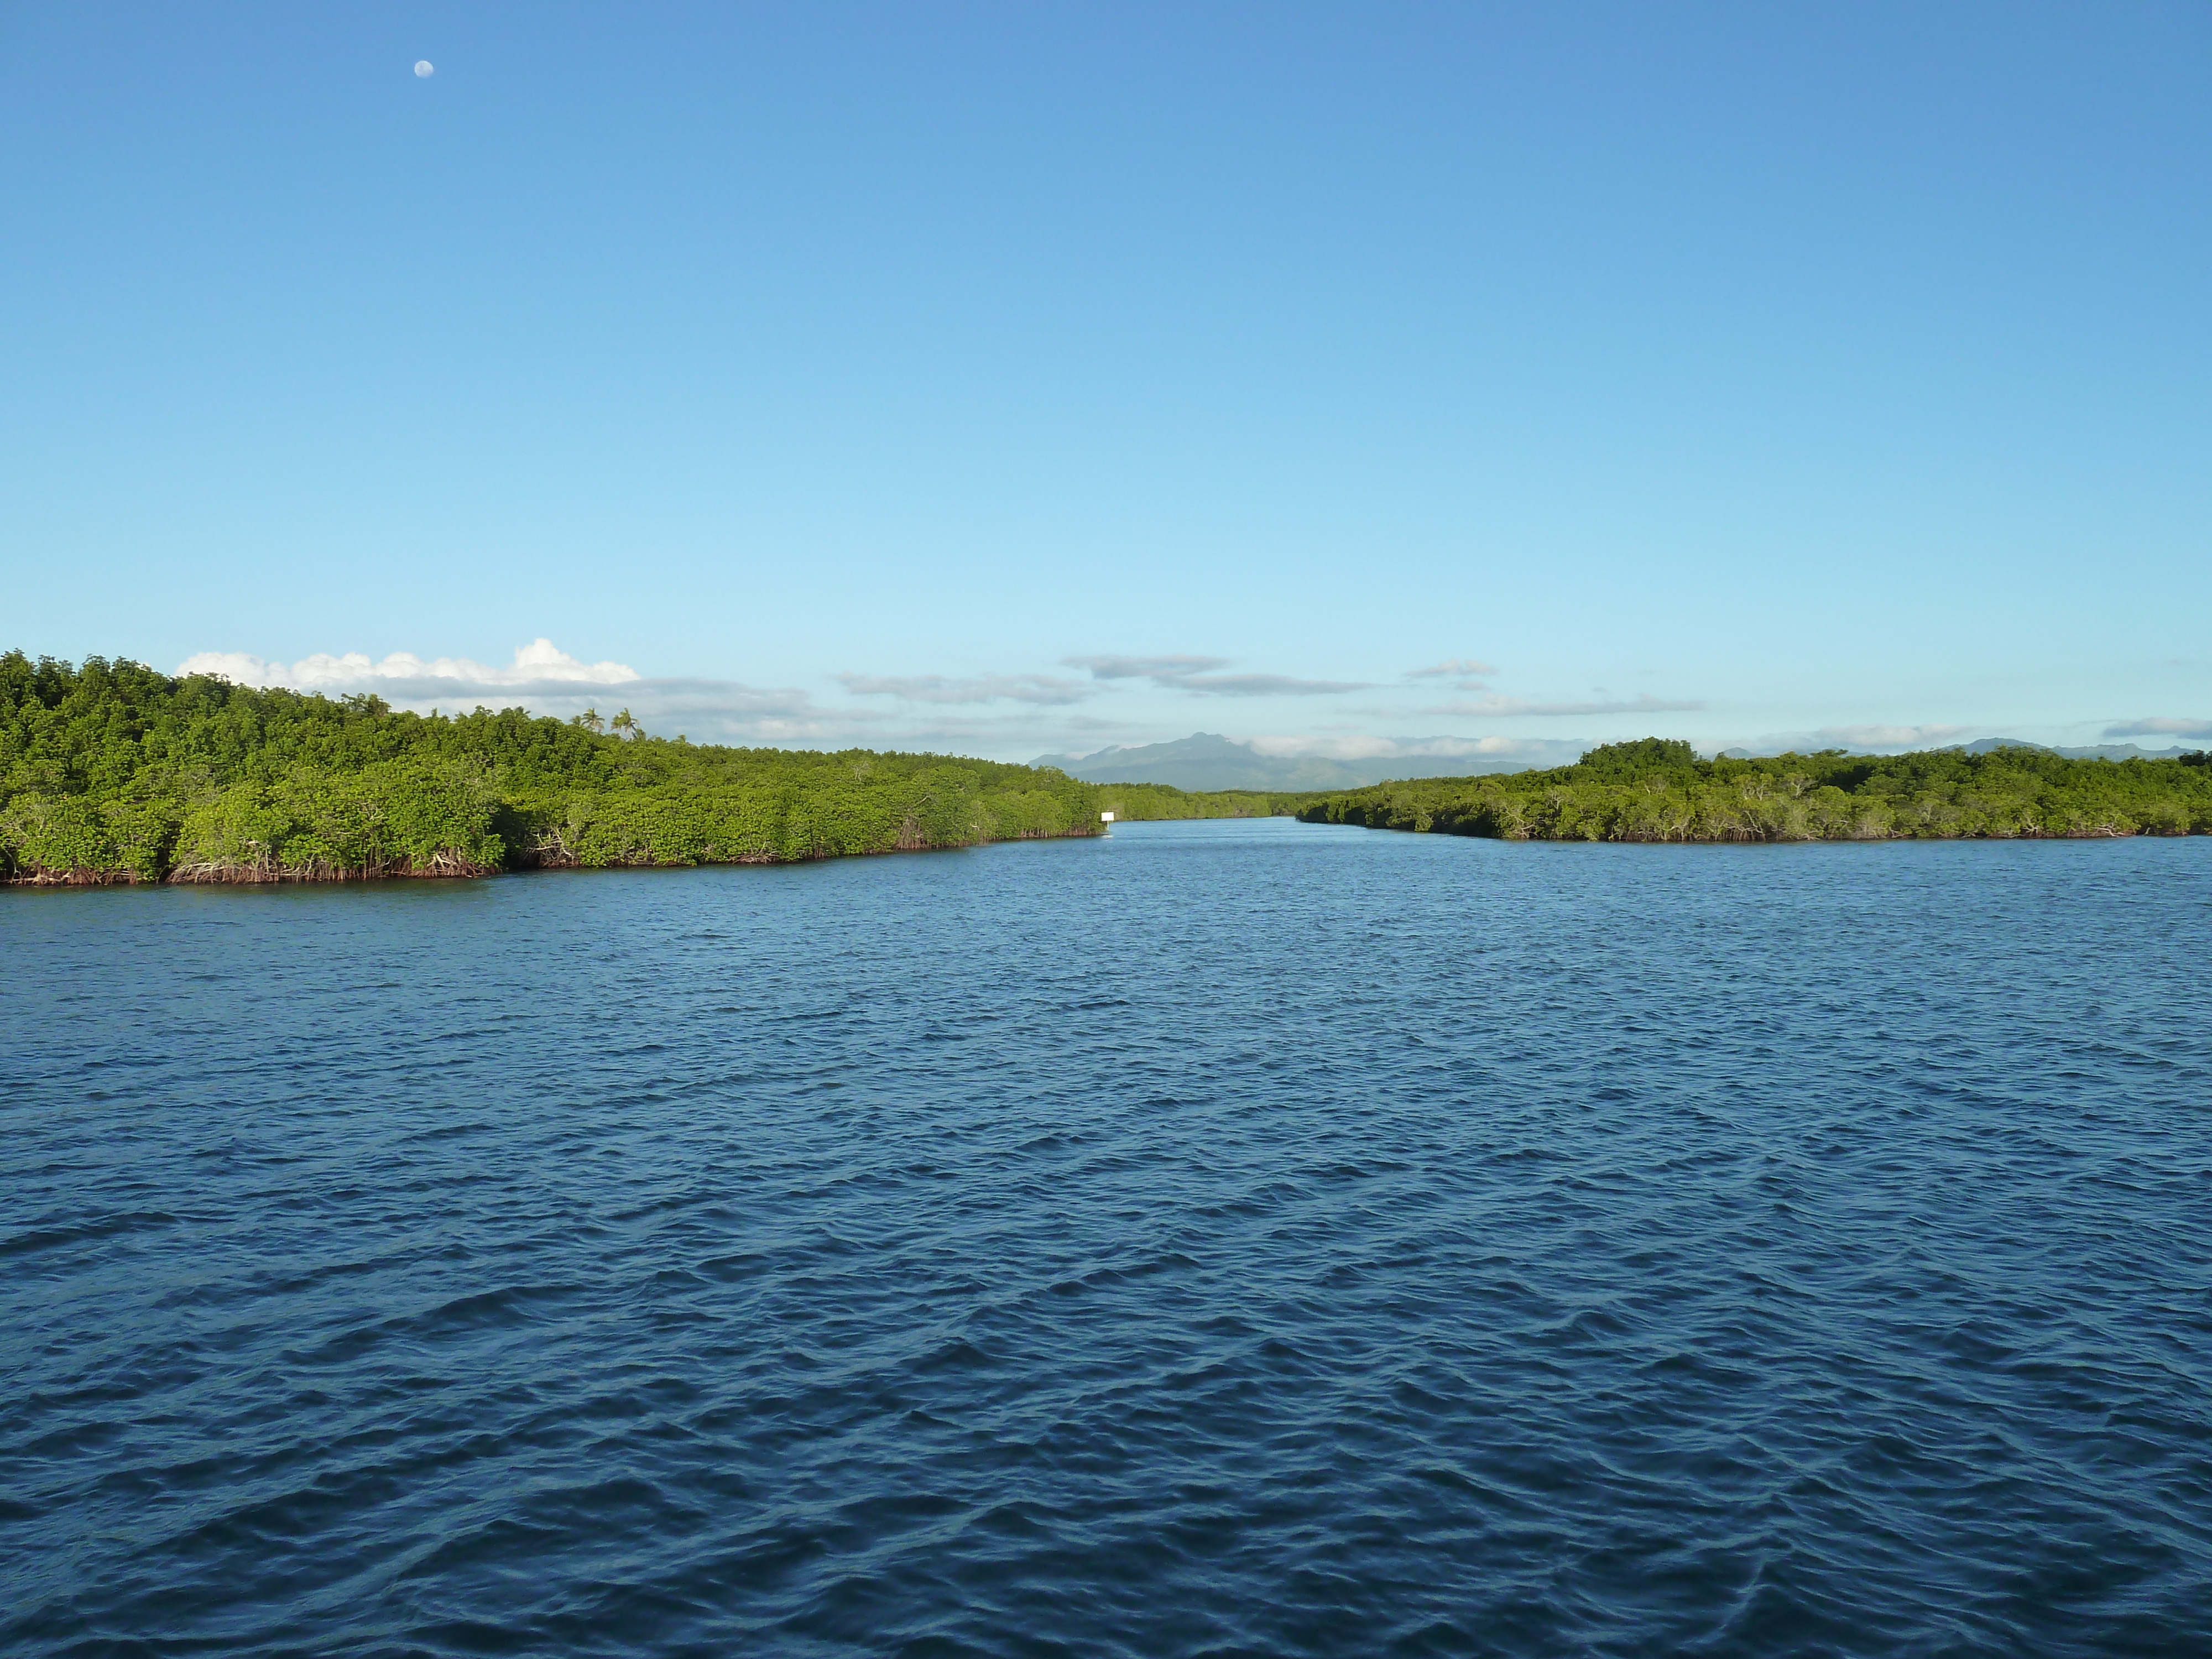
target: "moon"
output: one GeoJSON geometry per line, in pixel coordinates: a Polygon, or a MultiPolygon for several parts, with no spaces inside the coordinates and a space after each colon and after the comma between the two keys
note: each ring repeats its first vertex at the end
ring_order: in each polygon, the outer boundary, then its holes
{"type": "Polygon", "coordinates": [[[428,78],[434,73],[434,66],[428,60],[416,61],[413,67],[413,73],[419,78],[428,78]]]}

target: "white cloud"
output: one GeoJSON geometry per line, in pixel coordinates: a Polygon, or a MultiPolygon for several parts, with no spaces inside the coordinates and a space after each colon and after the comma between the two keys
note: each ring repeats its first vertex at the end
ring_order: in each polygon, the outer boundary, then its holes
{"type": "Polygon", "coordinates": [[[1083,682],[1042,674],[988,675],[961,678],[934,675],[908,677],[868,676],[848,672],[836,677],[848,692],[862,696],[887,696],[914,702],[938,704],[974,704],[1002,699],[1042,706],[1064,706],[1096,695],[1096,688],[1083,682]]]}
{"type": "Polygon", "coordinates": [[[1498,695],[1424,708],[1417,712],[1431,716],[1463,718],[1584,717],[1626,714],[1644,714],[1700,711],[1706,706],[1702,701],[1660,699],[1647,694],[1631,700],[1606,700],[1577,702],[1531,702],[1498,695]]]}
{"type": "Polygon", "coordinates": [[[325,692],[383,692],[391,686],[437,688],[447,682],[476,690],[623,684],[642,678],[635,668],[611,660],[589,665],[562,651],[544,637],[516,650],[512,665],[496,669],[465,658],[441,658],[427,661],[410,653],[394,653],[376,662],[362,653],[311,654],[289,665],[240,653],[204,652],[195,653],[178,667],[179,675],[216,674],[241,684],[325,692]]]}
{"type": "Polygon", "coordinates": [[[815,706],[806,692],[793,689],[761,689],[724,679],[643,678],[623,688],[622,696],[592,699],[579,694],[533,696],[528,703],[534,712],[563,717],[582,711],[588,702],[607,714],[611,704],[626,705],[654,736],[683,734],[696,741],[768,746],[815,746],[854,742],[855,727],[878,718],[866,710],[825,711],[815,706]]]}
{"type": "Polygon", "coordinates": [[[1810,736],[1821,747],[1913,750],[1934,747],[1959,741],[1973,729],[1967,726],[1939,724],[1901,725],[1875,724],[1819,728],[1810,736]]]}
{"type": "Polygon", "coordinates": [[[1742,749],[1758,754],[1808,753],[1832,748],[1860,752],[1899,752],[1936,748],[1960,742],[1978,730],[1972,726],[1937,724],[1902,725],[1873,724],[1830,726],[1808,731],[1766,734],[1758,738],[1717,745],[1725,749],[1742,749]]]}
{"type": "Polygon", "coordinates": [[[1475,738],[1443,736],[1388,738],[1362,734],[1325,736],[1287,734],[1256,736],[1242,740],[1261,755],[1285,758],[1310,757],[1345,761],[1376,759],[1428,758],[1512,763],[1531,767],[1547,767],[1571,763],[1593,744],[1583,739],[1517,738],[1495,735],[1475,738]]]}
{"type": "Polygon", "coordinates": [[[541,638],[515,652],[513,664],[499,669],[463,657],[426,659],[403,651],[376,660],[362,653],[312,654],[288,665],[240,653],[201,652],[179,665],[179,674],[215,674],[242,684],[333,696],[373,694],[403,711],[463,713],[474,707],[524,707],[537,714],[564,719],[594,706],[604,715],[625,707],[653,734],[743,744],[802,744],[836,739],[846,727],[874,718],[865,710],[830,718],[798,690],[764,690],[731,681],[694,678],[648,678],[619,661],[586,663],[541,638]]]}
{"type": "Polygon", "coordinates": [[[2191,738],[2212,738],[2212,720],[2184,717],[2150,717],[2105,726],[2102,736],[2110,738],[2137,736],[2164,735],[2191,738]]]}

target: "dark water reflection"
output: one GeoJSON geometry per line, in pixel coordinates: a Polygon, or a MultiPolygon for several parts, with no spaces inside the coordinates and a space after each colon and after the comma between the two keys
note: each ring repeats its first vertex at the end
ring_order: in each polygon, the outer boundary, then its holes
{"type": "Polygon", "coordinates": [[[1502,845],[1273,823],[1122,826],[1112,839],[782,869],[542,877],[366,890],[0,894],[8,991],[0,1115],[0,1649],[29,1653],[2173,1654],[2212,1631],[2212,842],[1685,849],[1502,845]]]}

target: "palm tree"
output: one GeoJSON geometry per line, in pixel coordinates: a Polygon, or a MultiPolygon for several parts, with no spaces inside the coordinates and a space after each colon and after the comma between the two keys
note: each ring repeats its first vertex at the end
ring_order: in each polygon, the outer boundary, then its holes
{"type": "Polygon", "coordinates": [[[614,732],[633,739],[644,737],[643,729],[625,707],[614,717],[611,724],[614,732]]]}
{"type": "Polygon", "coordinates": [[[594,733],[603,732],[605,728],[605,723],[594,707],[590,707],[580,715],[574,717],[574,724],[594,733]]]}

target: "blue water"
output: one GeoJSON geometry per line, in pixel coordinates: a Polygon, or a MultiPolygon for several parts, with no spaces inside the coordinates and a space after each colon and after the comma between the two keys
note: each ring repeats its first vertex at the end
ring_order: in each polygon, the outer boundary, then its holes
{"type": "Polygon", "coordinates": [[[2212,1643],[2212,841],[1688,848],[1507,844],[1271,823],[1120,826],[1111,838],[768,869],[557,875],[334,889],[0,893],[7,996],[0,1109],[0,1649],[20,1654],[2174,1654],[2212,1643]]]}

